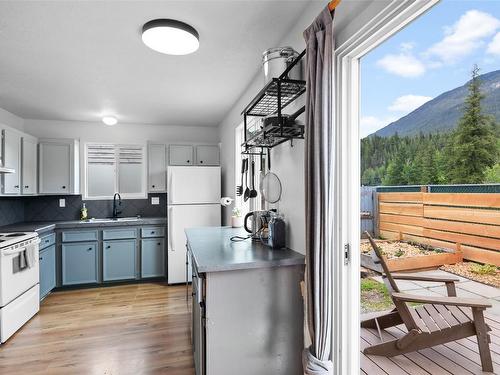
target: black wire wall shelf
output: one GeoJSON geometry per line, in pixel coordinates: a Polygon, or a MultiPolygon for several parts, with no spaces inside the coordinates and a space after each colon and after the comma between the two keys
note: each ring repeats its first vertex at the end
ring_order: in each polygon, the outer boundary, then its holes
{"type": "Polygon", "coordinates": [[[244,119],[244,141],[242,145],[244,149],[243,154],[258,154],[263,153],[264,148],[269,149],[290,140],[304,138],[304,125],[299,124],[294,122],[293,124],[287,123],[287,116],[282,113],[283,109],[292,103],[302,95],[306,90],[306,81],[289,79],[287,74],[305,57],[305,49],[287,68],[278,78],[274,78],[266,84],[262,90],[258,93],[242,112],[244,119]],[[264,118],[268,116],[276,116],[275,121],[265,126],[264,118]],[[249,122],[253,124],[253,127],[249,127],[249,122]]]}

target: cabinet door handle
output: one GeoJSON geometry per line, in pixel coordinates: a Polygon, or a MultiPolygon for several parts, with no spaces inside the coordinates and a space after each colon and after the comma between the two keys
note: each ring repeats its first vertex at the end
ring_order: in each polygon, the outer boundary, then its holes
{"type": "Polygon", "coordinates": [[[112,246],[108,245],[107,244],[106,249],[110,249],[111,247],[112,246]]]}
{"type": "Polygon", "coordinates": [[[66,186],[62,186],[62,189],[66,189],[66,186]]]}
{"type": "Polygon", "coordinates": [[[159,242],[156,244],[159,246],[162,244],[159,242]]]}
{"type": "Polygon", "coordinates": [[[39,261],[42,261],[43,259],[43,257],[39,257],[39,261]]]}
{"type": "Polygon", "coordinates": [[[15,185],[14,188],[19,189],[19,185],[15,185]]]}
{"type": "Polygon", "coordinates": [[[48,239],[47,239],[43,242],[48,243],[51,241],[48,239]]]}
{"type": "Polygon", "coordinates": [[[86,250],[88,251],[92,251],[93,249],[94,248],[90,247],[86,250]]]}
{"type": "Polygon", "coordinates": [[[187,163],[190,163],[190,160],[187,160],[187,163]]]}
{"type": "Polygon", "coordinates": [[[155,234],[155,231],[151,231],[150,235],[151,233],[151,235],[155,234]]]}
{"type": "Polygon", "coordinates": [[[152,188],[155,188],[155,185],[152,185],[152,188]]]}
{"type": "Polygon", "coordinates": [[[29,185],[25,185],[24,187],[25,189],[29,188],[29,185]]]}
{"type": "Polygon", "coordinates": [[[203,160],[200,160],[200,164],[203,164],[203,160]]]}

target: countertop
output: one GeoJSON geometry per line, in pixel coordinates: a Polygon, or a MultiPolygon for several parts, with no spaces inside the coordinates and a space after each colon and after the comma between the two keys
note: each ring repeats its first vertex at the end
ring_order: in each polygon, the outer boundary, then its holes
{"type": "Polygon", "coordinates": [[[132,221],[96,221],[98,222],[90,221],[82,221],[78,220],[68,221],[33,222],[22,222],[0,227],[0,232],[6,233],[9,232],[37,232],[38,234],[57,229],[67,229],[84,228],[105,227],[128,226],[158,225],[161,224],[166,224],[167,220],[166,218],[156,217],[154,218],[143,217],[132,221]]]}
{"type": "Polygon", "coordinates": [[[264,245],[260,242],[249,239],[238,242],[230,241],[231,236],[245,236],[249,233],[240,228],[222,227],[201,227],[199,228],[191,228],[185,230],[190,251],[196,266],[199,273],[208,273],[213,272],[237,270],[272,267],[300,265],[305,264],[305,256],[288,248],[282,249],[273,249],[264,245]]]}

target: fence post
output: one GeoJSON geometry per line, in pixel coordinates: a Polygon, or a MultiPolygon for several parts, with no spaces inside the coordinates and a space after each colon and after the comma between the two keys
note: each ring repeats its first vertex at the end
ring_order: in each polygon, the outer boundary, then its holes
{"type": "Polygon", "coordinates": [[[376,189],[375,189],[372,196],[373,202],[373,219],[374,231],[374,235],[377,239],[380,235],[379,224],[379,204],[378,193],[376,189]]]}

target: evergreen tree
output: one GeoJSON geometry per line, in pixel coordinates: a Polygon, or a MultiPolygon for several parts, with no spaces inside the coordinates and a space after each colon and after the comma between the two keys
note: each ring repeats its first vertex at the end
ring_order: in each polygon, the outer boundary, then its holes
{"type": "Polygon", "coordinates": [[[464,113],[462,117],[459,121],[457,129],[453,133],[451,142],[446,149],[448,161],[448,171],[447,175],[449,183],[483,183],[485,179],[485,171],[496,163],[496,140],[492,122],[490,118],[482,114],[481,109],[481,101],[483,97],[480,91],[480,82],[478,78],[479,67],[475,66],[472,72],[472,79],[469,84],[469,94],[466,100],[464,113]]]}

